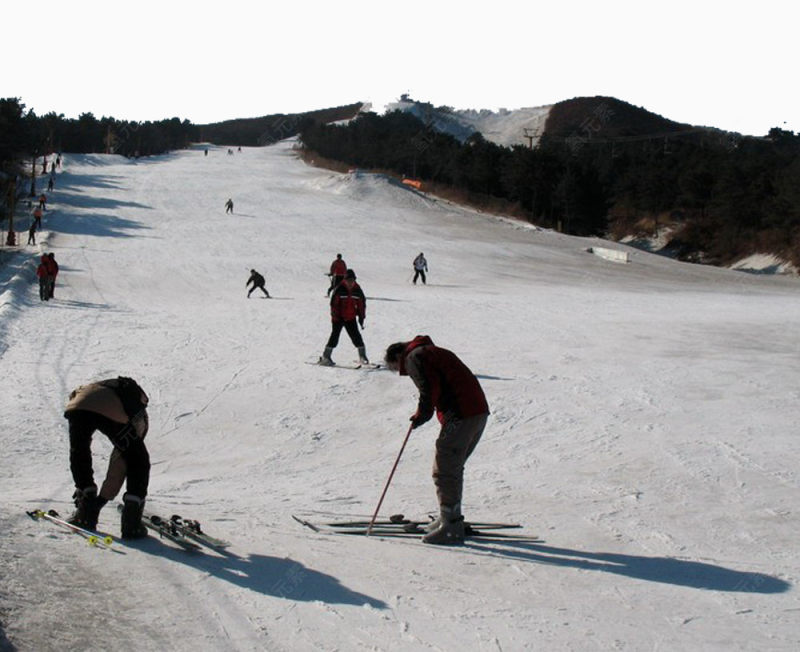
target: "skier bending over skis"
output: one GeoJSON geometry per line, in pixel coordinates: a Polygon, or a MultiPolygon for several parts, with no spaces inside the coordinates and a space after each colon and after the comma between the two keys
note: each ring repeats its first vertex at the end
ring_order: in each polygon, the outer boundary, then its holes
{"type": "Polygon", "coordinates": [[[332,331],[323,354],[319,360],[319,364],[326,366],[331,366],[335,364],[331,358],[332,351],[338,344],[341,329],[345,329],[358,350],[359,359],[362,364],[369,364],[363,340],[358,328],[359,324],[363,330],[366,310],[366,298],[361,288],[356,282],[356,275],[352,269],[348,269],[344,276],[344,280],[336,286],[330,301],[332,325],[332,331]]]}
{"type": "Polygon", "coordinates": [[[434,345],[430,337],[422,335],[409,342],[398,342],[389,346],[384,357],[387,367],[411,378],[419,391],[417,411],[410,417],[413,430],[424,424],[436,413],[441,426],[437,441],[433,473],[441,515],[428,528],[428,533],[422,538],[425,543],[450,545],[463,543],[465,535],[464,521],[461,511],[464,465],[480,439],[488,419],[489,411],[485,395],[477,378],[453,352],[434,345]]]}
{"type": "Polygon", "coordinates": [[[64,415],[69,424],[70,454],[70,466],[76,490],[73,496],[77,509],[68,521],[87,529],[96,529],[100,509],[115,496],[121,483],[118,479],[105,483],[99,497],[93,477],[91,443],[93,433],[98,430],[107,436],[114,446],[108,476],[127,475],[127,491],[124,495],[121,528],[122,538],[139,538],[147,535],[147,530],[141,520],[149,482],[150,460],[144,441],[149,423],[147,412],[148,397],[138,384],[130,378],[119,377],[80,386],[71,393],[66,405],[64,415]],[[115,453],[125,461],[124,471],[114,460],[115,453]]]}
{"type": "Polygon", "coordinates": [[[271,298],[269,292],[265,288],[265,278],[259,273],[255,270],[251,268],[251,274],[246,284],[246,288],[252,282],[253,286],[248,292],[247,297],[249,298],[251,293],[256,289],[260,289],[266,296],[266,298],[271,298]]]}

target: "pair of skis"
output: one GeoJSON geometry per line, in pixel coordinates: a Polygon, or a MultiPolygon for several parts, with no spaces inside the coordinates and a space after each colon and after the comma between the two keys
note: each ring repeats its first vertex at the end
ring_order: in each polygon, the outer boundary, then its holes
{"type": "Polygon", "coordinates": [[[341,364],[335,363],[331,365],[327,364],[323,364],[317,361],[307,361],[306,364],[323,367],[344,369],[373,371],[376,370],[384,369],[385,367],[378,363],[363,363],[357,362],[341,364]]]}
{"type": "MultiPolygon", "coordinates": [[[[380,519],[371,524],[369,520],[335,521],[319,523],[314,523],[293,514],[294,520],[318,533],[353,535],[370,535],[378,537],[419,537],[426,534],[426,528],[433,519],[423,520],[406,519],[402,514],[391,515],[388,519],[380,519]]],[[[505,532],[508,530],[519,530],[523,525],[511,523],[471,521],[465,523],[465,535],[467,539],[484,540],[503,540],[536,541],[538,537],[531,535],[505,532]]]]}
{"type": "MultiPolygon", "coordinates": [[[[173,515],[168,519],[144,509],[142,516],[142,523],[150,530],[158,534],[160,538],[164,538],[169,540],[185,550],[195,552],[199,551],[204,547],[220,550],[227,548],[231,543],[209,535],[203,531],[199,521],[186,519],[178,515],[173,515]]],[[[118,510],[122,512],[123,506],[118,504],[118,510]]]]}

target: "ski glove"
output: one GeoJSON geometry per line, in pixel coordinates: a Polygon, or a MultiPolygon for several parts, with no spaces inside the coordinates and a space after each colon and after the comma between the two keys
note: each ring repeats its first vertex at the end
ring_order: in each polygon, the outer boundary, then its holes
{"type": "Polygon", "coordinates": [[[359,324],[363,331],[364,327],[364,324],[365,318],[361,317],[359,317],[359,324]]]}
{"type": "Polygon", "coordinates": [[[410,418],[412,425],[412,429],[416,429],[431,419],[432,413],[423,413],[418,410],[410,418]]]}

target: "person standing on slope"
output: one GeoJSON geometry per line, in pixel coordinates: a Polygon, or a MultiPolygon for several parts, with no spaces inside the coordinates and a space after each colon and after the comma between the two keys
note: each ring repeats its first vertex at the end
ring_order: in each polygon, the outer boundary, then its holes
{"type": "Polygon", "coordinates": [[[49,300],[50,296],[49,294],[50,282],[49,272],[50,268],[49,259],[47,255],[42,255],[36,272],[39,284],[39,290],[40,300],[44,301],[49,300]]]}
{"type": "Polygon", "coordinates": [[[54,298],[54,290],[57,276],[59,272],[59,266],[55,258],[54,253],[51,252],[47,254],[48,282],[48,298],[54,298]]]}
{"type": "Polygon", "coordinates": [[[325,296],[330,296],[331,292],[341,283],[347,270],[347,266],[342,257],[342,253],[337,253],[336,259],[331,263],[330,270],[328,274],[331,280],[330,285],[325,296]]]}
{"type": "Polygon", "coordinates": [[[422,252],[414,259],[413,264],[414,270],[415,272],[413,280],[413,284],[417,284],[417,279],[421,277],[422,283],[426,285],[426,272],[428,271],[427,262],[422,252]]]}
{"type": "Polygon", "coordinates": [[[356,274],[352,269],[348,269],[345,273],[343,281],[336,286],[330,301],[332,331],[323,354],[319,360],[319,364],[326,366],[334,366],[331,356],[333,350],[338,344],[341,331],[344,327],[350,337],[353,344],[357,348],[360,364],[369,364],[359,326],[363,329],[366,310],[366,298],[361,288],[356,282],[356,274]]]}
{"type": "Polygon", "coordinates": [[[266,298],[271,298],[269,292],[265,288],[265,278],[259,273],[255,270],[251,268],[251,274],[246,284],[246,287],[252,283],[253,287],[248,291],[247,296],[249,298],[251,293],[256,289],[261,289],[266,296],[266,298]]]}
{"type": "Polygon", "coordinates": [[[231,198],[229,198],[225,204],[226,212],[226,214],[233,213],[234,204],[231,198]]]}
{"type": "Polygon", "coordinates": [[[387,348],[384,361],[389,369],[410,377],[419,391],[417,410],[410,418],[412,430],[426,423],[436,413],[441,426],[437,440],[433,474],[440,510],[439,517],[429,526],[423,542],[432,544],[451,545],[463,543],[465,536],[464,520],[461,511],[464,465],[482,436],[489,414],[488,404],[479,381],[466,365],[451,351],[435,346],[429,336],[420,335],[411,341],[394,343],[387,348]]]}
{"type": "MultiPolygon", "coordinates": [[[[72,524],[95,530],[100,510],[115,495],[119,488],[114,482],[108,483],[110,495],[98,495],[93,475],[91,445],[93,433],[98,430],[108,437],[118,455],[124,460],[127,479],[127,490],[123,497],[123,508],[121,518],[121,533],[123,538],[142,538],[148,533],[141,519],[149,483],[150,463],[149,454],[144,443],[149,424],[147,412],[148,397],[135,380],[125,377],[118,377],[81,386],[71,392],[63,413],[69,424],[70,458],[70,469],[76,489],[74,496],[77,510],[69,519],[72,524]]],[[[114,467],[110,463],[109,476],[114,467]]]]}

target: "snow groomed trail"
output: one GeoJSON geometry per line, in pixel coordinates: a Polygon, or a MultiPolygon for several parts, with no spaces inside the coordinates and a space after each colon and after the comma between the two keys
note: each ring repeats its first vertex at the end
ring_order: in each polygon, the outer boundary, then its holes
{"type": "MultiPolygon", "coordinates": [[[[30,260],[40,252],[4,253],[0,276],[0,445],[0,620],[9,649],[195,650],[565,650],[612,649],[794,650],[799,646],[798,439],[800,284],[796,278],[758,276],[679,263],[630,249],[630,264],[616,264],[585,253],[590,245],[623,246],[542,231],[411,192],[379,175],[331,173],[299,162],[289,142],[228,155],[225,148],[197,148],[136,162],[113,156],[67,156],[46,214],[41,251],[54,251],[61,268],[54,301],[39,303],[30,260]],[[417,396],[411,381],[386,371],[327,369],[304,364],[320,355],[330,330],[324,272],[338,251],[355,270],[368,298],[365,337],[369,357],[378,361],[388,344],[424,333],[461,356],[482,381],[492,413],[485,435],[467,466],[464,505],[468,519],[522,522],[541,542],[473,542],[455,550],[425,546],[418,541],[315,534],[292,520],[293,513],[319,521],[370,516],[401,443],[417,396]],[[116,374],[134,376],[151,395],[149,508],[200,520],[207,531],[233,542],[227,552],[188,553],[155,538],[103,550],[24,514],[35,507],[69,513],[72,488],[63,404],[72,387],[116,374]],[[411,261],[422,250],[430,263],[429,286],[411,285],[411,261]],[[245,296],[251,267],[265,275],[272,299],[245,296]],[[228,197],[235,201],[234,215],[224,214],[228,197]]],[[[382,511],[422,518],[437,507],[430,475],[436,427],[431,423],[412,434],[382,511]]],[[[103,475],[110,446],[101,435],[94,440],[96,476],[103,475]]],[[[118,536],[118,514],[110,506],[101,513],[100,530],[118,536]]],[[[357,354],[344,336],[332,357],[345,364],[357,354]]]]}

